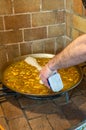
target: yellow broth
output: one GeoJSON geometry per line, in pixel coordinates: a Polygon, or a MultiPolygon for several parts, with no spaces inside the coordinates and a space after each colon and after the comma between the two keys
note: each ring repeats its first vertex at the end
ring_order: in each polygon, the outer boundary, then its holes
{"type": "MultiPolygon", "coordinates": [[[[6,86],[15,91],[26,94],[39,95],[46,95],[53,94],[52,90],[46,87],[45,85],[41,84],[40,83],[39,72],[35,67],[28,64],[23,60],[16,62],[15,63],[10,65],[4,72],[3,77],[3,81],[6,86]]],[[[64,69],[60,69],[59,72],[61,76],[64,86],[63,90],[62,91],[68,90],[69,89],[75,85],[77,82],[78,84],[79,78],[80,80],[80,75],[77,68],[74,66],[72,67],[71,67],[64,69]]],[[[42,66],[43,66],[51,59],[49,58],[36,58],[38,63],[42,66]]]]}

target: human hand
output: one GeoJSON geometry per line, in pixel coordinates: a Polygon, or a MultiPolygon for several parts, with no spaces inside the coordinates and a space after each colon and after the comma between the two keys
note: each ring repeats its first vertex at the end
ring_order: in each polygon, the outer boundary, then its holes
{"type": "Polygon", "coordinates": [[[45,86],[47,86],[49,89],[50,87],[48,83],[48,78],[56,71],[49,70],[51,69],[47,66],[49,65],[45,65],[40,72],[40,77],[45,86]]]}

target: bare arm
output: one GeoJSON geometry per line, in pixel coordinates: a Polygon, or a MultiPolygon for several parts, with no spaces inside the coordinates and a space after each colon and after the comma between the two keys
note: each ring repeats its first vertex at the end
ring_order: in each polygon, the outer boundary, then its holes
{"type": "Polygon", "coordinates": [[[71,43],[70,44],[70,45],[65,48],[62,52],[54,57],[48,64],[49,68],[52,70],[54,70],[67,67],[75,65],[80,63],[86,61],[86,34],[84,35],[79,37],[71,43]]]}
{"type": "Polygon", "coordinates": [[[65,48],[62,52],[58,54],[48,62],[48,64],[44,67],[43,68],[40,73],[40,76],[45,85],[46,85],[48,86],[47,81],[48,77],[53,73],[53,71],[63,68],[65,68],[71,66],[76,65],[85,61],[86,61],[86,34],[85,34],[81,36],[76,39],[65,48]]]}

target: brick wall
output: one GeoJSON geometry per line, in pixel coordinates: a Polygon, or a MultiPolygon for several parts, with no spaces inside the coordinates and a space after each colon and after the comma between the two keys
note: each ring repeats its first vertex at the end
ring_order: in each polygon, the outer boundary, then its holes
{"type": "Polygon", "coordinates": [[[42,52],[47,53],[54,53],[58,50],[61,50],[63,47],[63,45],[59,46],[57,45],[59,44],[57,38],[64,36],[65,30],[65,24],[64,5],[64,0],[53,0],[55,1],[49,0],[0,0],[0,46],[4,46],[6,50],[8,57],[8,59],[10,59],[20,55],[23,55],[31,53],[38,53],[42,52]],[[56,50],[55,46],[58,46],[57,50],[56,50]],[[11,57],[10,55],[11,52],[11,57]]]}
{"type": "Polygon", "coordinates": [[[67,0],[66,1],[66,29],[67,41],[69,44],[71,40],[73,40],[78,37],[78,36],[84,34],[82,33],[86,33],[86,10],[83,5],[82,2],[82,0],[69,0],[71,1],[67,0]]]}

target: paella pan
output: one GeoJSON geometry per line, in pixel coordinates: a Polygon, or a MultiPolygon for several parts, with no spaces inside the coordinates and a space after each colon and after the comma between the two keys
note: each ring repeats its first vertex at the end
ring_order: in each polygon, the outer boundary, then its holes
{"type": "Polygon", "coordinates": [[[81,82],[82,78],[82,72],[79,66],[74,66],[67,68],[58,70],[59,74],[60,73],[62,80],[64,86],[62,90],[58,92],[54,92],[50,89],[45,86],[45,85],[40,83],[39,72],[36,68],[36,67],[30,65],[25,62],[25,58],[29,56],[33,57],[37,60],[38,64],[42,67],[52,58],[53,58],[54,55],[50,54],[46,54],[42,53],[43,54],[32,54],[19,57],[15,59],[14,60],[12,63],[8,63],[6,67],[4,69],[2,75],[2,83],[8,88],[18,93],[23,94],[27,96],[34,97],[39,97],[43,98],[48,97],[53,97],[57,95],[57,96],[63,94],[68,91],[76,87],[81,82]]]}

